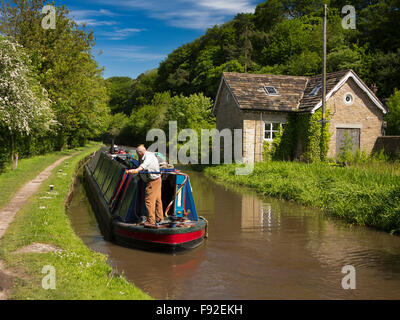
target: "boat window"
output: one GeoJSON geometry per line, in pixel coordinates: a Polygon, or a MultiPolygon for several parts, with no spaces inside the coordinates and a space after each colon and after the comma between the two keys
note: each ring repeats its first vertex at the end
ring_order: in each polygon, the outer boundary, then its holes
{"type": "Polygon", "coordinates": [[[181,207],[182,205],[182,191],[184,190],[181,190],[177,196],[177,207],[181,207]]]}

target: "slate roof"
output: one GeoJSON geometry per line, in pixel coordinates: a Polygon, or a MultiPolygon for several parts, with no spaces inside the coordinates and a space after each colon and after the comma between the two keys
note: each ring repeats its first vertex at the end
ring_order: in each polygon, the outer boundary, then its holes
{"type": "Polygon", "coordinates": [[[296,111],[300,100],[306,87],[307,81],[306,77],[289,76],[279,75],[254,74],[238,73],[231,73],[225,72],[223,76],[231,91],[235,97],[241,109],[254,110],[287,111],[296,111]],[[273,86],[277,89],[278,96],[267,95],[264,86],[273,86]]]}
{"type": "MultiPolygon", "coordinates": [[[[310,94],[318,85],[322,85],[322,76],[307,77],[297,76],[276,75],[239,73],[223,72],[223,78],[228,86],[239,106],[243,110],[266,111],[293,112],[311,112],[316,105],[322,101],[322,87],[315,96],[310,94]],[[276,88],[278,96],[268,95],[263,86],[272,86],[276,88]]],[[[327,95],[350,71],[362,82],[352,70],[349,69],[327,74],[327,95]]],[[[372,96],[377,97],[368,89],[372,96]]],[[[215,106],[217,105],[218,95],[217,98],[215,106]]]]}
{"type": "MultiPolygon", "coordinates": [[[[322,99],[322,87],[316,95],[310,95],[313,89],[318,85],[322,86],[322,75],[312,77],[308,78],[308,82],[302,98],[299,105],[298,111],[310,112],[322,99]]],[[[331,73],[327,73],[326,82],[327,86],[326,91],[327,94],[343,79],[350,70],[344,70],[340,71],[331,73]]]]}

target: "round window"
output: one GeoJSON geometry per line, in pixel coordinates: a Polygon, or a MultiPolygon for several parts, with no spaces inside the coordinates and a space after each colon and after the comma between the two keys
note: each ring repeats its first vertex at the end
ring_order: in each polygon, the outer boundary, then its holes
{"type": "Polygon", "coordinates": [[[349,106],[353,104],[354,100],[354,98],[352,94],[351,93],[347,93],[344,98],[344,103],[349,106]]]}

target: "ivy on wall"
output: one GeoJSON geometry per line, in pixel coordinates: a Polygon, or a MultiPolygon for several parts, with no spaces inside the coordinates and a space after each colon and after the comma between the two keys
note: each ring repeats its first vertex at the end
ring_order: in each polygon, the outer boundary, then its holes
{"type": "MultiPolygon", "coordinates": [[[[291,160],[298,159],[307,162],[326,161],[329,148],[329,141],[331,135],[329,131],[329,122],[325,125],[322,140],[321,139],[321,108],[313,114],[289,114],[285,128],[278,131],[272,143],[265,142],[264,145],[263,157],[264,161],[273,160],[291,160]]],[[[330,118],[329,109],[327,113],[327,118],[330,118]]]]}

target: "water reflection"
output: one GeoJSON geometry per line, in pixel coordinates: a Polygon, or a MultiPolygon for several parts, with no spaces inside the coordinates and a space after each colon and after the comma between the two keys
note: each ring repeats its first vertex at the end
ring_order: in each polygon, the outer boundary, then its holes
{"type": "Polygon", "coordinates": [[[190,177],[198,213],[209,221],[209,238],[204,245],[194,250],[176,256],[146,252],[125,248],[103,241],[93,216],[88,210],[81,190],[74,198],[69,211],[71,216],[74,229],[90,248],[109,255],[110,263],[138,286],[155,298],[186,299],[349,299],[400,299],[400,238],[362,227],[350,227],[342,222],[327,218],[318,211],[275,199],[261,199],[246,191],[229,188],[214,183],[199,173],[191,172],[190,177]],[[343,276],[340,269],[347,264],[353,265],[357,272],[357,290],[342,290],[341,283],[343,276]]]}

